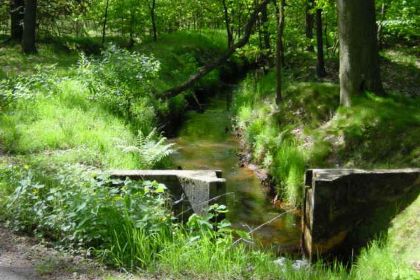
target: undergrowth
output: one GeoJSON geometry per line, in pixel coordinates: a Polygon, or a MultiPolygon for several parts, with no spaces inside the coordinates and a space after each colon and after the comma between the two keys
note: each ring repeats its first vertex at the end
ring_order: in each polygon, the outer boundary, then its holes
{"type": "Polygon", "coordinates": [[[252,160],[268,170],[277,186],[277,193],[288,202],[297,205],[301,203],[304,171],[312,167],[321,168],[350,167],[365,168],[399,168],[420,166],[420,149],[418,144],[420,117],[417,97],[405,97],[394,92],[382,98],[369,93],[355,98],[352,108],[338,108],[339,90],[337,86],[329,83],[296,83],[284,86],[284,98],[279,107],[274,105],[274,73],[270,72],[260,79],[250,75],[242,82],[236,93],[233,104],[237,130],[244,137],[248,149],[252,155],[252,160]]]}

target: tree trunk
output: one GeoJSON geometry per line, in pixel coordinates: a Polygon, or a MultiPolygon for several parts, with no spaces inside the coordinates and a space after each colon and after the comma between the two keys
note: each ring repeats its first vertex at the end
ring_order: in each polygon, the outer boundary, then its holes
{"type": "Polygon", "coordinates": [[[223,7],[224,13],[225,27],[226,25],[227,36],[228,48],[231,48],[233,44],[234,43],[232,30],[231,26],[230,19],[228,11],[228,6],[227,8],[226,0],[222,0],[223,7]]]}
{"type": "Polygon", "coordinates": [[[26,0],[25,3],[24,16],[24,20],[22,40],[22,46],[23,52],[28,54],[31,53],[36,53],[37,51],[35,43],[36,37],[36,20],[37,0],[26,0]]]}
{"type": "Polygon", "coordinates": [[[238,49],[241,48],[247,44],[251,35],[253,28],[254,27],[259,14],[267,5],[271,0],[263,0],[255,9],[250,16],[244,28],[244,34],[242,38],[237,42],[232,45],[232,47],[227,50],[226,53],[221,56],[212,62],[202,67],[194,74],[190,76],[188,80],[180,85],[170,89],[162,93],[161,95],[168,98],[173,97],[188,89],[193,86],[196,82],[205,76],[210,72],[221,65],[228,60],[233,53],[238,49]]]}
{"type": "Polygon", "coordinates": [[[105,8],[103,24],[102,37],[102,45],[104,45],[106,36],[106,28],[108,16],[109,0],[106,1],[106,6],[105,8]]]}
{"type": "Polygon", "coordinates": [[[284,10],[285,2],[284,0],[280,0],[280,6],[276,1],[276,10],[277,26],[276,31],[277,35],[276,42],[276,63],[275,67],[276,71],[276,104],[279,105],[282,99],[282,67],[284,63],[283,59],[284,59],[283,39],[284,27],[285,23],[284,16],[284,10]]]}
{"type": "Polygon", "coordinates": [[[387,7],[384,2],[383,4],[382,2],[381,8],[380,21],[378,27],[378,35],[377,33],[378,41],[378,47],[380,51],[383,47],[383,22],[385,19],[385,15],[387,7]]]}
{"type": "Polygon", "coordinates": [[[375,14],[375,5],[374,0],[337,0],[340,43],[340,103],[345,106],[351,106],[351,97],[359,94],[365,91],[372,91],[382,95],[383,89],[380,74],[377,39],[377,32],[375,14]]]}
{"type": "Polygon", "coordinates": [[[156,0],[152,0],[151,4],[149,8],[150,8],[150,13],[152,24],[152,31],[153,41],[157,41],[157,34],[156,17],[155,11],[156,7],[156,0]]]}
{"type": "Polygon", "coordinates": [[[134,24],[135,22],[134,13],[131,9],[130,11],[130,22],[129,37],[130,35],[128,47],[130,50],[134,45],[134,24]]]}
{"type": "Polygon", "coordinates": [[[317,8],[316,13],[316,17],[317,45],[317,65],[316,69],[317,75],[320,78],[325,77],[326,75],[324,59],[323,41],[322,16],[322,10],[317,8]]]}
{"type": "Polygon", "coordinates": [[[313,35],[314,21],[314,15],[312,10],[314,7],[314,0],[308,0],[306,3],[306,37],[310,42],[307,48],[308,51],[312,52],[314,51],[314,47],[312,44],[313,35]]]}
{"type": "Polygon", "coordinates": [[[23,33],[23,29],[24,9],[24,0],[11,0],[10,2],[11,30],[11,38],[12,40],[17,42],[21,42],[23,33]]]}
{"type": "Polygon", "coordinates": [[[261,15],[261,21],[263,29],[263,35],[264,47],[266,50],[270,50],[271,49],[270,42],[270,33],[268,29],[268,21],[267,6],[262,10],[261,15]]]}

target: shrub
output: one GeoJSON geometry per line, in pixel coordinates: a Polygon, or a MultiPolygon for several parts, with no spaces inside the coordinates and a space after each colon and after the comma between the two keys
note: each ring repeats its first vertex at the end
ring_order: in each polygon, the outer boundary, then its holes
{"type": "Polygon", "coordinates": [[[157,78],[160,67],[160,63],[151,56],[148,56],[118,48],[114,45],[110,45],[103,53],[100,59],[88,58],[82,54],[79,61],[78,78],[86,84],[90,91],[92,99],[98,102],[105,108],[111,112],[123,117],[127,120],[137,129],[141,129],[148,132],[155,122],[156,115],[155,108],[159,108],[159,103],[152,94],[152,82],[157,78]]]}
{"type": "MultiPolygon", "coordinates": [[[[171,215],[167,207],[168,199],[165,186],[154,182],[147,181],[140,183],[129,181],[120,182],[122,186],[118,188],[110,187],[111,181],[106,177],[99,176],[95,178],[93,171],[77,165],[60,167],[55,170],[56,175],[52,176],[42,171],[22,170],[18,175],[14,174],[15,178],[6,178],[11,183],[17,183],[16,189],[8,196],[4,212],[7,220],[7,224],[15,230],[33,232],[40,237],[44,237],[54,240],[61,246],[74,249],[94,247],[97,253],[105,257],[109,260],[113,259],[118,251],[115,247],[118,241],[127,236],[127,231],[137,229],[145,232],[149,235],[161,232],[168,232],[171,224],[171,215]]],[[[0,174],[10,173],[7,169],[1,169],[0,174]]]]}

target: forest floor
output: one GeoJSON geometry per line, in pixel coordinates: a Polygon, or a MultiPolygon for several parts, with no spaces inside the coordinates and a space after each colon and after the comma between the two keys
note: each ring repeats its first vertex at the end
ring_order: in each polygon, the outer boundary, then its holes
{"type": "Polygon", "coordinates": [[[108,280],[138,280],[155,279],[150,277],[135,275],[124,272],[118,272],[108,268],[96,261],[86,257],[58,251],[47,244],[49,243],[40,243],[38,239],[24,235],[17,234],[5,227],[0,222],[0,279],[4,280],[97,280],[101,279],[108,280]]]}
{"type": "Polygon", "coordinates": [[[76,280],[89,279],[102,279],[101,275],[105,275],[106,271],[103,267],[95,262],[79,256],[72,256],[68,254],[59,252],[42,244],[34,238],[13,233],[2,225],[0,225],[0,279],[20,280],[29,279],[52,279],[57,280],[72,279],[76,280]]]}

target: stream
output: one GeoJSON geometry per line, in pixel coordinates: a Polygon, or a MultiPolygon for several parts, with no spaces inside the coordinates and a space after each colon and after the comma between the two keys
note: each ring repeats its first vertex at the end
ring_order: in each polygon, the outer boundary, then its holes
{"type": "MultiPolygon", "coordinates": [[[[284,210],[274,208],[263,188],[260,181],[251,169],[240,166],[238,154],[240,148],[239,141],[231,132],[231,115],[229,105],[234,86],[230,86],[225,90],[220,92],[205,105],[205,111],[201,113],[194,111],[188,111],[185,120],[173,142],[176,142],[177,152],[173,157],[174,163],[182,169],[219,169],[223,171],[223,176],[227,181],[227,192],[232,194],[227,195],[226,200],[229,211],[227,218],[232,224],[234,228],[244,230],[248,232],[281,214],[284,210]]],[[[294,215],[286,213],[271,223],[262,227],[252,234],[258,245],[272,248],[279,252],[287,252],[296,251],[300,244],[300,219],[294,215]]]]}

